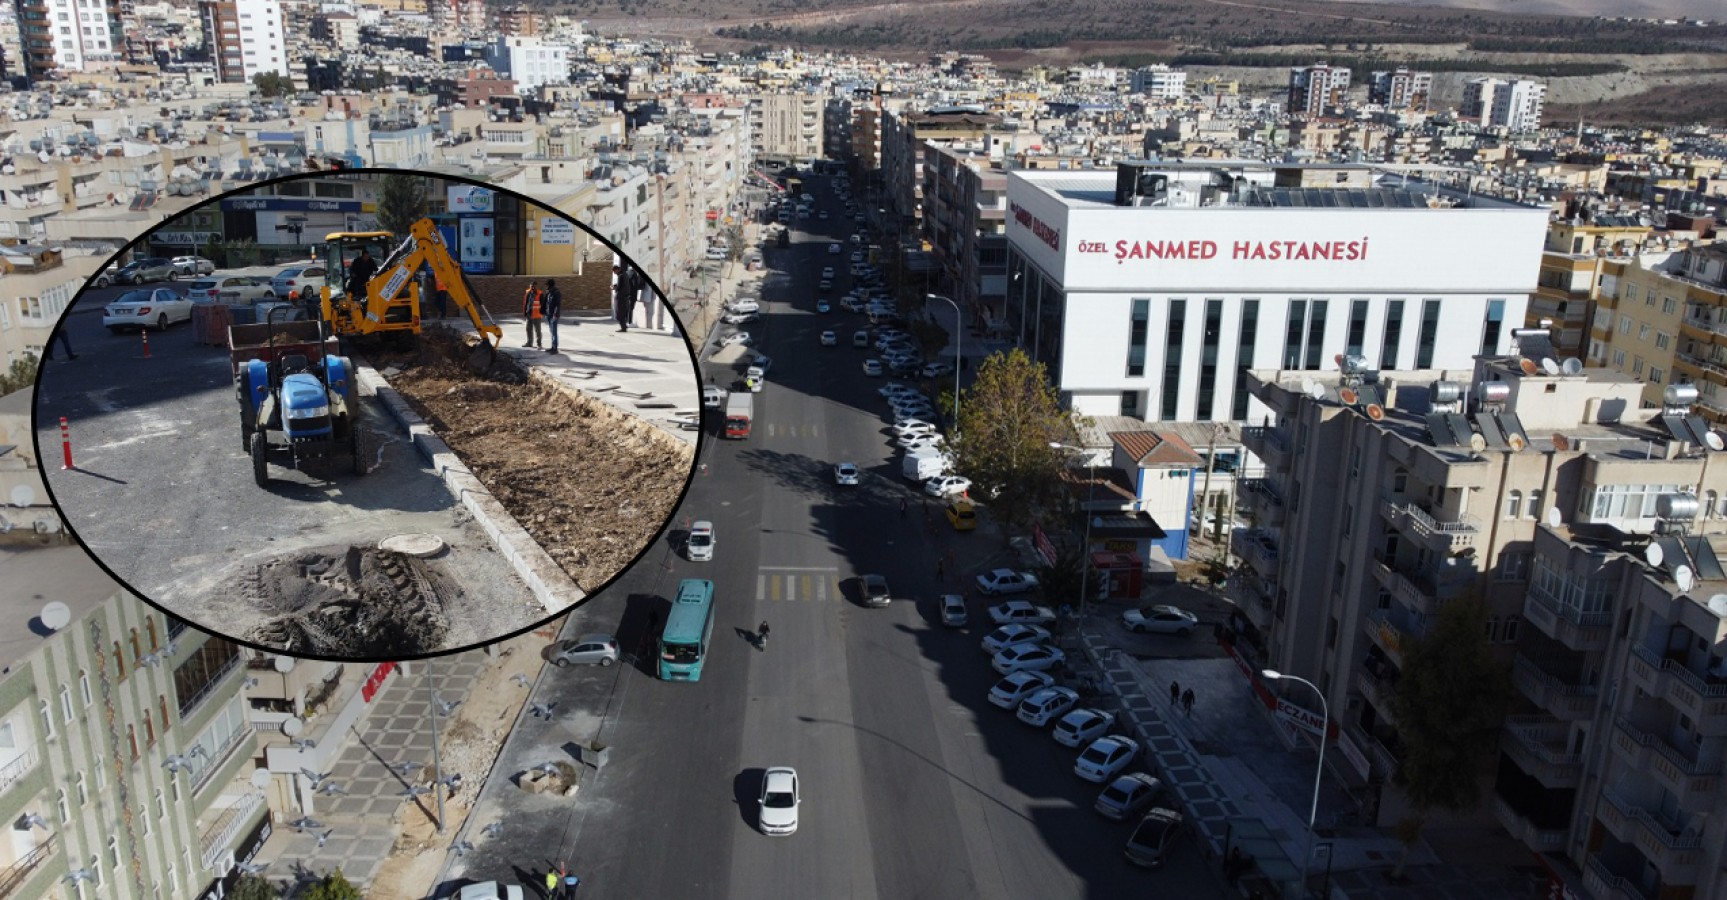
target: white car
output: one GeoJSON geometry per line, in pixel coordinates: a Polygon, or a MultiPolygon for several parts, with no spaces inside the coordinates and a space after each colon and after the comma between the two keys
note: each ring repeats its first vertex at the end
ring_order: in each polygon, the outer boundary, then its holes
{"type": "Polygon", "coordinates": [[[1013,645],[998,652],[992,659],[992,667],[998,672],[1006,674],[1018,671],[1041,671],[1053,668],[1065,661],[1065,653],[1058,648],[1042,643],[1026,643],[1013,645]]]}
{"type": "Polygon", "coordinates": [[[1057,686],[1043,689],[1033,694],[1022,701],[1017,710],[1017,716],[1021,722],[1040,728],[1046,726],[1056,717],[1064,713],[1078,702],[1078,692],[1068,687],[1057,686]]]}
{"type": "Polygon", "coordinates": [[[1056,615],[1049,607],[1035,605],[1026,600],[1013,600],[989,606],[988,613],[992,621],[1002,625],[1015,623],[1030,624],[1045,624],[1055,621],[1056,615]]]}
{"type": "Polygon", "coordinates": [[[686,551],[689,561],[712,562],[715,542],[713,522],[703,520],[693,523],[688,537],[686,541],[686,551]]]}
{"type": "Polygon", "coordinates": [[[925,378],[935,378],[953,374],[954,370],[953,365],[943,362],[932,362],[923,366],[920,374],[925,378]]]}
{"type": "Polygon", "coordinates": [[[861,263],[864,257],[862,251],[853,251],[850,256],[851,262],[857,263],[861,263]]]}
{"type": "Polygon", "coordinates": [[[798,809],[801,799],[797,773],[792,767],[772,767],[764,772],[759,803],[758,823],[763,834],[775,836],[795,834],[798,826],[798,809]]]}
{"type": "Polygon", "coordinates": [[[867,349],[869,345],[869,333],[862,330],[854,332],[852,339],[852,347],[859,348],[867,349]]]}
{"type": "Polygon", "coordinates": [[[834,466],[834,477],[837,485],[846,486],[858,486],[860,479],[860,470],[854,463],[842,462],[834,466]]]}
{"type": "MultiPolygon", "coordinates": [[[[271,280],[272,291],[279,297],[286,298],[292,293],[298,293],[306,290],[319,291],[327,285],[326,267],[309,263],[281,269],[271,280]]],[[[426,298],[423,307],[430,302],[431,298],[426,298]]]]}
{"type": "MultiPolygon", "coordinates": [[[[836,255],[842,252],[841,244],[836,243],[830,243],[827,252],[832,255],[836,255]]],[[[831,268],[824,271],[831,273],[831,268]]]]}
{"type": "Polygon", "coordinates": [[[702,395],[702,405],[707,408],[722,408],[727,401],[728,393],[725,389],[714,385],[704,385],[702,395]]]}
{"type": "Polygon", "coordinates": [[[863,361],[862,366],[862,371],[866,376],[875,377],[880,377],[883,373],[881,362],[877,359],[871,358],[863,361]]]}
{"type": "Polygon", "coordinates": [[[879,395],[890,398],[897,395],[910,396],[917,396],[921,394],[920,390],[913,386],[896,381],[892,381],[885,384],[877,390],[879,395]]]}
{"type": "Polygon", "coordinates": [[[1037,625],[1025,624],[1012,624],[998,627],[982,640],[982,649],[992,656],[996,653],[1010,646],[1023,643],[1035,643],[1049,640],[1051,636],[1050,631],[1037,625]]]}
{"type": "Polygon", "coordinates": [[[971,484],[969,479],[959,476],[948,475],[930,479],[924,483],[924,493],[937,497],[942,497],[951,494],[965,494],[969,492],[971,484]]]}
{"type": "Polygon", "coordinates": [[[213,262],[200,256],[187,255],[174,257],[170,260],[175,274],[193,276],[214,274],[215,268],[213,262]]]}
{"type": "Polygon", "coordinates": [[[726,310],[733,313],[750,312],[760,312],[760,305],[758,301],[746,298],[734,300],[726,305],[726,310]]]}
{"type": "Polygon", "coordinates": [[[724,336],[718,343],[720,347],[735,345],[748,345],[752,342],[752,338],[748,332],[738,332],[724,336]]]}
{"type": "Polygon", "coordinates": [[[821,280],[830,280],[835,277],[835,273],[833,267],[824,267],[821,272],[821,280]]]}
{"type": "Polygon", "coordinates": [[[1162,791],[1162,783],[1147,773],[1137,772],[1118,777],[1101,791],[1094,805],[1097,812],[1112,820],[1121,821],[1154,801],[1162,791]]]}
{"type": "Polygon", "coordinates": [[[855,233],[850,236],[850,242],[855,243],[862,243],[866,240],[863,235],[859,233],[855,233]]]}
{"type": "Polygon", "coordinates": [[[997,682],[989,691],[989,702],[1004,709],[1014,709],[1024,698],[1037,691],[1052,685],[1054,679],[1045,673],[1032,671],[1023,671],[1010,674],[997,682]]]}
{"type": "Polygon", "coordinates": [[[753,321],[759,318],[759,311],[751,311],[729,312],[722,317],[722,321],[727,324],[736,325],[743,324],[753,321]]]}
{"type": "Polygon", "coordinates": [[[1125,611],[1120,618],[1120,624],[1130,632],[1139,633],[1147,632],[1173,634],[1184,636],[1191,634],[1198,624],[1198,618],[1191,612],[1170,605],[1154,605],[1125,611]]]}
{"type": "Polygon", "coordinates": [[[942,435],[936,434],[927,434],[923,435],[911,435],[897,440],[898,446],[910,453],[916,453],[926,449],[941,449],[944,445],[944,439],[942,435]]]}
{"type": "Polygon", "coordinates": [[[1114,735],[1096,739],[1081,753],[1075,763],[1074,773],[1085,780],[1098,783],[1108,780],[1132,763],[1139,750],[1138,742],[1126,736],[1114,735]]]}
{"type": "Polygon", "coordinates": [[[909,419],[892,426],[892,430],[896,437],[904,437],[912,435],[926,435],[936,433],[936,428],[932,423],[919,419],[909,419]]]}
{"type": "Polygon", "coordinates": [[[1078,747],[1105,734],[1114,725],[1115,713],[1091,708],[1071,710],[1057,722],[1053,735],[1057,743],[1070,747],[1078,747]]]}
{"type": "Polygon", "coordinates": [[[938,601],[941,619],[944,625],[950,627],[962,627],[967,624],[969,616],[965,596],[958,594],[946,594],[940,596],[938,601]]]}
{"type": "Polygon", "coordinates": [[[1037,584],[1037,579],[1030,573],[1001,568],[976,576],[976,582],[981,592],[987,595],[995,595],[1021,593],[1033,589],[1037,584]]]}
{"type": "Polygon", "coordinates": [[[102,324],[112,332],[117,334],[128,328],[165,330],[172,322],[191,320],[194,302],[168,288],[128,290],[104,306],[102,324]]]}
{"type": "Polygon", "coordinates": [[[830,330],[821,332],[819,338],[820,345],[830,347],[837,346],[838,340],[835,332],[830,330]]]}
{"type": "Polygon", "coordinates": [[[188,283],[187,295],[193,302],[202,303],[226,302],[244,304],[259,300],[270,300],[276,297],[269,281],[262,278],[232,275],[201,278],[188,283]]]}
{"type": "Polygon", "coordinates": [[[521,885],[505,884],[493,880],[465,886],[455,896],[455,900],[525,900],[528,896],[521,885]]]}
{"type": "Polygon", "coordinates": [[[825,299],[818,299],[815,307],[817,312],[821,314],[826,314],[831,313],[832,308],[829,302],[825,299]]]}

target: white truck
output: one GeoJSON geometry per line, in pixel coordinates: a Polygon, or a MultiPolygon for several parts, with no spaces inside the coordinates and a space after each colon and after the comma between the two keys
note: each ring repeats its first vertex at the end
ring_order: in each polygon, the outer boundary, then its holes
{"type": "Polygon", "coordinates": [[[944,454],[930,446],[907,452],[902,461],[902,474],[905,479],[916,482],[922,482],[946,473],[948,466],[948,461],[944,454]]]}

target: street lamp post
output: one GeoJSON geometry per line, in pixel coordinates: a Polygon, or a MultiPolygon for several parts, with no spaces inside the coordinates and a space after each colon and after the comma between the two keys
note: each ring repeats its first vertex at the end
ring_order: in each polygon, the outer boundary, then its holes
{"type": "Polygon", "coordinates": [[[1317,808],[1322,780],[1326,737],[1329,730],[1329,715],[1328,704],[1322,690],[1312,682],[1300,677],[1286,674],[1267,668],[1260,673],[1268,680],[1289,680],[1303,684],[1314,690],[1322,705],[1322,728],[1319,740],[1319,751],[1313,795],[1310,809],[1309,832],[1306,851],[1301,869],[1303,880],[1303,893],[1305,894],[1309,877],[1314,845],[1317,808]]]}
{"type": "Polygon", "coordinates": [[[434,767],[434,790],[436,795],[437,815],[437,834],[443,834],[445,825],[443,786],[439,783],[443,778],[439,748],[439,701],[433,681],[431,660],[426,659],[426,679],[429,699],[434,767]]]}
{"type": "Polygon", "coordinates": [[[928,293],[926,299],[938,299],[946,302],[954,308],[956,317],[955,328],[956,359],[954,366],[954,396],[953,417],[954,431],[958,432],[960,404],[960,371],[963,358],[963,325],[962,316],[958,304],[952,299],[942,295],[928,293]]]}
{"type": "MultiPolygon", "coordinates": [[[[1090,580],[1088,576],[1092,511],[1089,507],[1095,498],[1095,457],[1087,455],[1087,468],[1088,472],[1086,508],[1081,511],[1085,517],[1084,536],[1082,540],[1081,557],[1082,580],[1079,609],[1079,613],[1082,619],[1086,612],[1090,580]]],[[[1050,442],[1050,448],[1083,453],[1085,449],[1058,442],[1050,442]]]]}

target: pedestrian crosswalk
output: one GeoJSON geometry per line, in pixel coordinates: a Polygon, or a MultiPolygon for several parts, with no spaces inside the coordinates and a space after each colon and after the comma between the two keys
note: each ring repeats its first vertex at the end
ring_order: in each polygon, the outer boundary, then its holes
{"type": "Polygon", "coordinates": [[[767,427],[767,436],[771,438],[775,437],[796,438],[819,438],[822,430],[818,424],[785,424],[769,423],[767,427]]]}
{"type": "Polygon", "coordinates": [[[760,601],[811,602],[820,603],[843,600],[838,569],[829,567],[763,567],[757,572],[756,599],[760,601]]]}

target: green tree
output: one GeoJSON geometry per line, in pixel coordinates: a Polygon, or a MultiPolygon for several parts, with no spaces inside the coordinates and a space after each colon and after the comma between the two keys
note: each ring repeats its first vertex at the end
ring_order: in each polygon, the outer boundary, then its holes
{"type": "Polygon", "coordinates": [[[956,466],[970,478],[980,495],[990,499],[992,514],[1011,530],[1022,530],[1053,505],[1058,495],[1063,453],[1050,443],[1070,440],[1073,434],[1071,422],[1060,406],[1057,390],[1050,384],[1044,365],[1033,361],[1022,349],[992,354],[979,365],[973,386],[961,393],[959,419],[950,441],[956,466]]]}
{"type": "Polygon", "coordinates": [[[14,360],[7,371],[0,374],[0,397],[29,387],[34,383],[39,367],[39,359],[34,353],[26,353],[20,358],[14,360]]]}
{"type": "Polygon", "coordinates": [[[1081,548],[1064,546],[1058,548],[1053,562],[1039,565],[1034,568],[1044,599],[1053,604],[1069,604],[1078,605],[1084,583],[1084,561],[1081,548]]]}
{"type": "Polygon", "coordinates": [[[273,98],[285,96],[292,92],[294,87],[292,79],[274,71],[257,72],[251,80],[263,98],[273,98]]]}
{"type": "MultiPolygon", "coordinates": [[[[1401,673],[1389,702],[1401,746],[1401,758],[1395,779],[1412,804],[1414,822],[1405,830],[1417,836],[1405,841],[1405,850],[1414,843],[1429,814],[1436,809],[1463,811],[1474,807],[1479,800],[1478,763],[1495,748],[1509,693],[1509,672],[1492,655],[1483,627],[1489,613],[1485,600],[1474,594],[1446,602],[1423,636],[1403,640],[1401,673]]],[[[1393,876],[1401,878],[1404,859],[1400,859],[1393,876]]]]}
{"type": "Polygon", "coordinates": [[[243,874],[228,895],[229,900],[275,900],[281,895],[266,879],[254,874],[243,874]]]}
{"type": "Polygon", "coordinates": [[[306,900],[365,900],[361,891],[349,882],[339,868],[311,887],[306,894],[306,900]]]}
{"type": "Polygon", "coordinates": [[[408,233],[414,223],[426,216],[428,207],[426,182],[424,176],[408,173],[392,173],[383,177],[377,209],[377,216],[381,228],[399,236],[408,233]]]}

